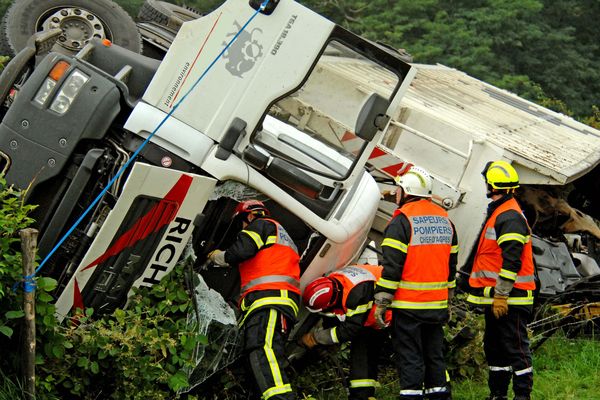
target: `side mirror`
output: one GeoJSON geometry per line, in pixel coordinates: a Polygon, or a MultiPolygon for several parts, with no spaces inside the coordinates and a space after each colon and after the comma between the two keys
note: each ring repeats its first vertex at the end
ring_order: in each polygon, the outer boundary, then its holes
{"type": "Polygon", "coordinates": [[[356,135],[366,141],[371,141],[378,130],[383,129],[389,119],[386,115],[387,108],[389,107],[390,101],[376,93],[372,93],[370,97],[365,102],[358,116],[355,131],[356,135]]]}

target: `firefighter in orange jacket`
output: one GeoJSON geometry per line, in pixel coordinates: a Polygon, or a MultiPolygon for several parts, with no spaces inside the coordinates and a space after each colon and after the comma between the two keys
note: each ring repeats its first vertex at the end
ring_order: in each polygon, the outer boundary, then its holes
{"type": "Polygon", "coordinates": [[[239,233],[235,242],[225,251],[215,250],[209,254],[209,259],[219,266],[239,265],[241,283],[240,308],[242,312],[241,326],[244,336],[244,347],[253,376],[261,394],[261,399],[296,399],[284,370],[285,357],[284,348],[289,332],[296,320],[300,300],[299,277],[300,272],[298,251],[292,240],[283,227],[275,219],[268,218],[269,212],[262,202],[254,200],[243,201],[237,206],[234,217],[243,218],[243,230],[239,233]]]}
{"type": "Polygon", "coordinates": [[[405,174],[395,179],[399,187],[396,197],[398,207],[384,233],[384,239],[381,245],[383,253],[383,273],[376,286],[375,302],[377,306],[375,317],[382,326],[381,317],[388,307],[392,309],[392,342],[397,356],[401,390],[399,398],[409,400],[424,399],[450,399],[451,395],[443,349],[443,326],[448,320],[448,301],[454,291],[458,247],[456,231],[445,210],[431,201],[432,178],[424,169],[413,165],[405,174]]]}
{"type": "Polygon", "coordinates": [[[530,229],[519,205],[512,194],[519,185],[519,178],[517,172],[508,162],[502,161],[489,162],[482,173],[487,183],[487,196],[493,200],[488,206],[487,219],[468,263],[472,266],[469,282],[471,289],[467,300],[472,303],[486,306],[485,313],[486,327],[484,337],[484,349],[489,368],[489,378],[490,400],[506,400],[509,384],[512,377],[515,400],[529,400],[533,384],[532,361],[526,327],[530,316],[533,303],[533,292],[535,288],[532,246],[530,238],[530,229]]]}
{"type": "Polygon", "coordinates": [[[377,376],[378,357],[382,342],[386,333],[377,326],[374,317],[374,310],[373,299],[375,283],[381,275],[382,267],[370,265],[352,265],[333,272],[327,276],[318,278],[307,285],[303,293],[303,303],[309,311],[334,314],[341,322],[333,328],[323,329],[302,335],[301,342],[306,347],[311,348],[318,344],[323,345],[329,345],[351,341],[350,355],[349,400],[365,400],[374,398],[377,376]]]}

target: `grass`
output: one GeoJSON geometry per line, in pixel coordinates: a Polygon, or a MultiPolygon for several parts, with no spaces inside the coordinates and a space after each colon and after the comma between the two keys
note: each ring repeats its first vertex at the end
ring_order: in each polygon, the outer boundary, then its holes
{"type": "MultiPolygon", "coordinates": [[[[590,338],[568,339],[563,336],[555,336],[544,343],[534,354],[534,389],[532,395],[532,400],[600,400],[600,341],[596,338],[590,338]]],[[[317,370],[311,375],[306,375],[295,383],[300,399],[337,400],[346,398],[345,392],[342,388],[341,378],[336,380],[335,371],[317,370]]],[[[488,395],[487,381],[464,380],[453,382],[453,399],[458,400],[484,400],[488,395]]],[[[377,400],[389,400],[396,399],[399,388],[396,372],[391,368],[386,368],[381,372],[379,381],[381,385],[377,392],[377,400]]]]}
{"type": "MultiPolygon", "coordinates": [[[[532,400],[600,400],[600,394],[600,341],[594,338],[580,339],[568,339],[558,336],[550,339],[539,348],[533,355],[534,372],[534,387],[532,395],[532,400]]],[[[453,383],[454,400],[482,400],[488,395],[487,382],[465,381],[453,383]]],[[[379,396],[379,400],[390,399],[395,397],[379,396]]]]}
{"type": "Polygon", "coordinates": [[[0,400],[15,400],[24,398],[24,395],[22,385],[19,381],[16,381],[7,376],[0,370],[0,400]]]}

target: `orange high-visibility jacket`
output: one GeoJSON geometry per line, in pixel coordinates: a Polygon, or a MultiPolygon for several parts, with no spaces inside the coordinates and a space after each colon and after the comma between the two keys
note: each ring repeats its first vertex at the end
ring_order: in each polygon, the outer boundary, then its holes
{"type": "Polygon", "coordinates": [[[296,246],[286,231],[277,221],[264,218],[277,226],[276,235],[269,236],[264,243],[258,234],[252,235],[253,232],[247,232],[256,243],[259,250],[255,256],[248,260],[241,262],[239,266],[241,281],[241,298],[251,291],[264,290],[287,290],[294,293],[300,294],[300,276],[299,257],[296,246]]]}
{"type": "Polygon", "coordinates": [[[454,233],[452,225],[445,210],[425,199],[407,203],[394,213],[394,217],[403,213],[407,218],[411,227],[410,243],[406,244],[386,238],[381,245],[390,245],[403,251],[407,254],[400,282],[394,296],[391,307],[403,309],[444,309],[448,306],[449,268],[449,262],[452,249],[452,240],[454,233]]]}
{"type": "Polygon", "coordinates": [[[510,210],[514,210],[522,214],[522,210],[515,199],[511,198],[500,205],[493,212],[487,221],[480,236],[476,255],[474,261],[469,283],[471,287],[477,288],[488,287],[495,287],[497,277],[499,276],[515,282],[514,288],[525,290],[535,290],[533,255],[530,237],[514,233],[507,233],[497,238],[495,227],[495,223],[498,216],[504,212],[510,210]],[[521,255],[521,269],[517,272],[509,271],[502,268],[503,262],[502,251],[499,245],[503,242],[510,240],[517,240],[524,244],[523,251],[521,255]]]}
{"type": "MultiPolygon", "coordinates": [[[[373,303],[373,299],[365,299],[365,304],[354,310],[347,308],[347,299],[350,292],[357,285],[364,282],[372,281],[374,286],[376,281],[381,277],[383,266],[375,265],[364,264],[364,265],[349,266],[333,272],[328,276],[340,282],[343,287],[343,293],[341,305],[342,309],[333,310],[334,314],[350,317],[357,314],[369,312],[363,326],[379,329],[375,321],[374,315],[375,307],[373,303]]],[[[389,323],[391,320],[391,312],[387,311],[384,319],[389,323]]]]}

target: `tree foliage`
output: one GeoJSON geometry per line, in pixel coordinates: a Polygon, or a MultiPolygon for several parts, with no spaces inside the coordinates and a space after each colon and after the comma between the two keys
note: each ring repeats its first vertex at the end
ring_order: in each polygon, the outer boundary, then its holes
{"type": "Polygon", "coordinates": [[[579,116],[592,114],[592,106],[600,104],[600,71],[596,66],[600,60],[600,31],[594,28],[597,24],[594,19],[600,11],[600,3],[592,0],[525,0],[517,2],[509,0],[455,0],[451,1],[433,0],[374,0],[369,2],[358,0],[304,0],[305,4],[327,15],[336,22],[369,38],[386,42],[397,48],[406,48],[418,63],[439,63],[462,70],[476,77],[561,111],[566,107],[579,116]]]}
{"type": "MultiPolygon", "coordinates": [[[[453,0],[299,0],[299,2],[324,15],[341,25],[370,39],[408,50],[419,63],[439,63],[462,70],[471,75],[561,112],[567,111],[584,120],[594,117],[593,106],[600,106],[600,69],[596,67],[600,62],[600,32],[597,28],[597,17],[600,13],[600,2],[594,0],[453,0]]],[[[169,0],[168,2],[193,8],[203,13],[211,12],[224,0],[169,0]]],[[[134,17],[144,0],[115,0],[134,17]]],[[[0,16],[4,13],[11,0],[0,0],[0,16]]]]}

